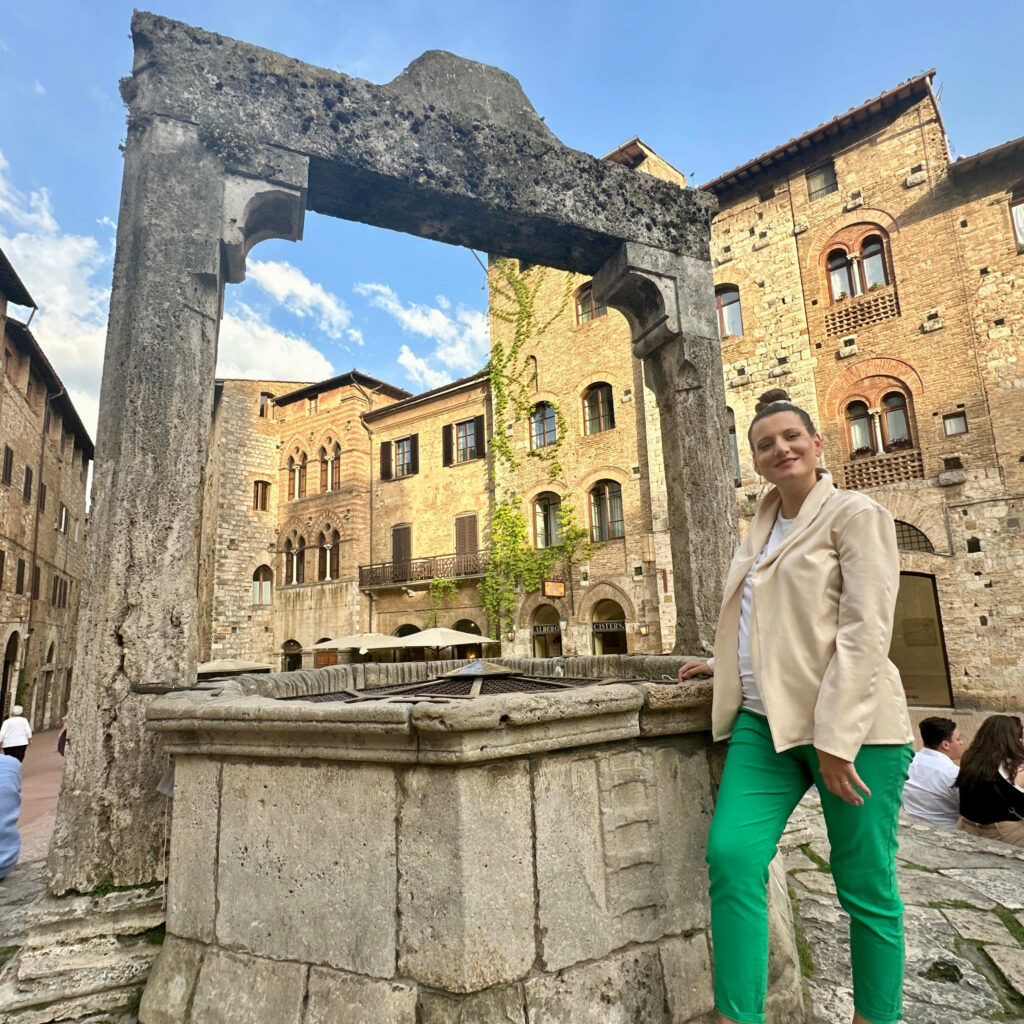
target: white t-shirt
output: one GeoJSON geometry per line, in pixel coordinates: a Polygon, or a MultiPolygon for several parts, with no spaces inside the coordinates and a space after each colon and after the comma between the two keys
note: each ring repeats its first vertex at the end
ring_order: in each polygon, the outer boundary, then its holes
{"type": "Polygon", "coordinates": [[[959,817],[959,790],[953,786],[959,773],[958,765],[942,752],[925,747],[918,751],[910,764],[908,778],[903,791],[903,809],[910,816],[941,827],[955,828],[959,817]]]}
{"type": "Polygon", "coordinates": [[[0,728],[0,746],[9,747],[25,746],[32,735],[32,731],[27,719],[22,716],[12,716],[6,720],[0,728]]]}
{"type": "Polygon", "coordinates": [[[738,639],[738,664],[743,696],[742,707],[762,715],[766,713],[756,681],[750,654],[750,627],[752,608],[753,589],[752,584],[755,571],[779,545],[788,533],[794,521],[783,517],[780,511],[765,544],[756,558],[746,576],[741,597],[738,639]]]}

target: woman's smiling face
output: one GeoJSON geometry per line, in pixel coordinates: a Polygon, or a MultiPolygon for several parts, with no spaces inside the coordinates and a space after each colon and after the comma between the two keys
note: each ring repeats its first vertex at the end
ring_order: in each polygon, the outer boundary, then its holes
{"type": "Polygon", "coordinates": [[[790,411],[782,411],[765,417],[755,423],[750,435],[755,469],[769,482],[778,486],[814,478],[817,463],[822,451],[822,440],[819,434],[809,434],[799,415],[790,411]]]}

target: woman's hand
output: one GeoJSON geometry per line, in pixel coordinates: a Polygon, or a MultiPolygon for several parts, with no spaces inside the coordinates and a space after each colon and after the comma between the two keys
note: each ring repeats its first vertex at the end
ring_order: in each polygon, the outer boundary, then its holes
{"type": "Polygon", "coordinates": [[[692,660],[684,664],[678,671],[678,682],[682,683],[687,680],[696,676],[713,676],[713,670],[706,661],[692,660]]]}
{"type": "Polygon", "coordinates": [[[854,763],[822,750],[815,748],[819,763],[819,769],[827,789],[848,804],[859,806],[864,804],[864,799],[857,790],[861,790],[865,796],[871,797],[870,790],[857,774],[854,763]]]}

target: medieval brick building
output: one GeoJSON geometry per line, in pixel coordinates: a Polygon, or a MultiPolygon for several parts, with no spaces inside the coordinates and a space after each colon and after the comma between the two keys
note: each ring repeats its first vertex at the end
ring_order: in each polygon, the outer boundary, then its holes
{"type": "MultiPolygon", "coordinates": [[[[903,577],[892,651],[915,703],[1018,707],[1024,700],[1024,604],[1019,580],[1024,577],[1024,377],[1020,362],[1024,329],[1024,138],[953,163],[928,72],[702,186],[720,199],[712,246],[741,530],[761,491],[743,438],[760,392],[781,385],[817,419],[825,441],[825,463],[839,486],[868,490],[897,519],[903,577]]],[[[201,585],[210,626],[202,654],[314,665],[313,644],[352,631],[398,632],[437,623],[501,631],[504,652],[530,655],[668,651],[673,644],[672,569],[658,418],[622,316],[595,305],[588,280],[534,267],[537,320],[551,324],[523,350],[528,402],[523,416],[497,423],[485,372],[417,397],[356,372],[311,385],[226,381],[219,388],[201,585]],[[496,489],[516,496],[533,546],[558,544],[558,508],[569,503],[594,544],[590,557],[554,568],[538,590],[524,595],[510,622],[488,623],[476,586],[485,568],[496,489]],[[498,430],[506,436],[517,465],[497,464],[488,448],[498,430]],[[558,443],[558,472],[552,475],[538,454],[558,443]],[[454,581],[442,601],[428,589],[436,577],[454,581]]],[[[607,159],[684,184],[684,178],[638,138],[609,153],[607,159]]],[[[492,317],[492,338],[506,343],[509,324],[492,317]]]]}
{"type": "Polygon", "coordinates": [[[0,687],[0,716],[5,717],[19,703],[35,729],[57,726],[67,709],[71,681],[79,596],[84,572],[86,484],[94,447],[63,385],[27,325],[8,315],[8,303],[35,309],[35,303],[4,254],[0,251],[0,332],[3,338],[3,371],[0,375],[0,641],[4,653],[0,687]]]}

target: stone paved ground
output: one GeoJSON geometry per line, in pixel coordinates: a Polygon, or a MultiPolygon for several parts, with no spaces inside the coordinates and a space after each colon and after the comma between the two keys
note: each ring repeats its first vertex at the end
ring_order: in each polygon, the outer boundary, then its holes
{"type": "MultiPolygon", "coordinates": [[[[1024,1021],[1024,849],[904,820],[900,827],[898,878],[906,910],[907,958],[904,1024],[982,1024],[1024,1021]]],[[[780,845],[788,878],[809,1000],[809,1024],[848,1024],[853,1019],[847,917],[838,904],[828,865],[829,849],[817,794],[813,789],[794,815],[780,845]]]]}

